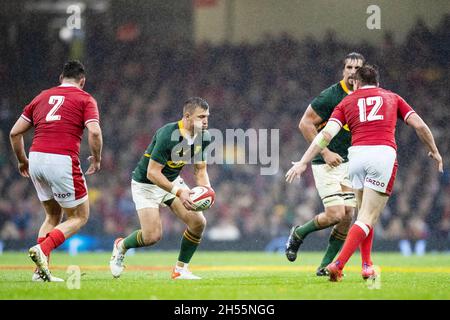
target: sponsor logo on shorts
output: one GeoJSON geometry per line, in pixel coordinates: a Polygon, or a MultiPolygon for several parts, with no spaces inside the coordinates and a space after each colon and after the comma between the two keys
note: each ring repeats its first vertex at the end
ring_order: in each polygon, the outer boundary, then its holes
{"type": "Polygon", "coordinates": [[[381,187],[385,187],[385,183],[379,181],[366,177],[365,181],[370,183],[375,186],[381,187]]]}
{"type": "Polygon", "coordinates": [[[54,197],[57,198],[61,199],[65,199],[71,196],[71,193],[54,193],[54,197]]]}

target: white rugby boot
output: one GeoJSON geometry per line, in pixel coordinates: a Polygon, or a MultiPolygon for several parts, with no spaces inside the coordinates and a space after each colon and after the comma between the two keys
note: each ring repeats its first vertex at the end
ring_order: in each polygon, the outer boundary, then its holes
{"type": "Polygon", "coordinates": [[[124,267],[123,261],[125,257],[126,249],[124,249],[120,246],[119,248],[118,244],[124,239],[122,238],[117,238],[114,242],[113,246],[112,255],[110,261],[110,270],[114,278],[119,278],[123,271],[124,267]]]}
{"type": "MultiPolygon", "coordinates": [[[[44,282],[44,281],[39,274],[38,271],[35,271],[32,276],[32,282],[44,282]]],[[[64,282],[64,279],[60,278],[57,277],[50,274],[50,278],[49,282],[64,282]]]]}
{"type": "Polygon", "coordinates": [[[188,268],[188,264],[184,264],[184,266],[183,267],[175,266],[172,273],[172,276],[171,276],[173,280],[198,280],[202,278],[191,273],[188,268]]]}
{"type": "Polygon", "coordinates": [[[43,252],[40,245],[38,244],[29,249],[29,256],[37,266],[37,271],[39,275],[42,279],[44,281],[51,281],[51,275],[48,266],[47,258],[43,252]]]}

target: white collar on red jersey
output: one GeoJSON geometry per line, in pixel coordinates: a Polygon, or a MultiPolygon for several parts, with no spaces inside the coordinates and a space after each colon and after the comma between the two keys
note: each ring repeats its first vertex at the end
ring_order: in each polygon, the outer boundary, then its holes
{"type": "Polygon", "coordinates": [[[77,86],[73,84],[69,83],[63,83],[58,86],[60,87],[73,87],[77,88],[77,86]]]}
{"type": "Polygon", "coordinates": [[[363,86],[360,88],[358,89],[363,89],[376,88],[376,86],[374,85],[367,85],[363,86]]]}

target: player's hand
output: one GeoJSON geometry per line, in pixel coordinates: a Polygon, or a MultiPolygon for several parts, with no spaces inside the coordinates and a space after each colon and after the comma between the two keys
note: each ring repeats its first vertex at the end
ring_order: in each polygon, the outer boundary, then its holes
{"type": "Polygon", "coordinates": [[[188,189],[182,189],[180,193],[179,198],[184,207],[188,210],[194,211],[195,209],[194,205],[190,197],[191,194],[194,194],[194,192],[188,189]]]}
{"type": "Polygon", "coordinates": [[[27,158],[26,160],[22,162],[20,160],[18,164],[18,169],[20,173],[23,177],[25,177],[29,178],[29,162],[27,158]]]}
{"type": "Polygon", "coordinates": [[[324,149],[321,153],[322,156],[324,160],[329,166],[333,168],[339,166],[344,160],[340,155],[327,149],[324,149]]]}
{"type": "Polygon", "coordinates": [[[297,177],[300,178],[301,174],[306,170],[307,166],[307,164],[300,161],[296,162],[292,162],[293,165],[286,174],[285,176],[288,183],[292,183],[297,177]]]}
{"type": "Polygon", "coordinates": [[[439,172],[443,173],[443,161],[441,156],[439,152],[437,151],[435,152],[430,152],[429,151],[428,156],[435,160],[438,164],[438,168],[439,172]]]}
{"type": "Polygon", "coordinates": [[[90,163],[90,165],[85,174],[87,175],[91,175],[99,171],[100,169],[100,160],[95,159],[95,157],[93,156],[89,156],[88,159],[90,163]]]}

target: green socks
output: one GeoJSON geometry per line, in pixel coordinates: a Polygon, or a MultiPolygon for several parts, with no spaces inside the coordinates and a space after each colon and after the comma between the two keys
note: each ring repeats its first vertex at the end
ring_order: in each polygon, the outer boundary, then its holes
{"type": "Polygon", "coordinates": [[[303,240],[308,234],[329,227],[327,226],[323,227],[318,224],[318,216],[315,217],[315,218],[309,221],[303,225],[295,229],[295,234],[299,239],[303,240]]]}
{"type": "Polygon", "coordinates": [[[141,230],[137,230],[133,232],[123,240],[122,245],[125,249],[136,248],[145,246],[142,236],[142,232],[141,230]]]}
{"type": "MultiPolygon", "coordinates": [[[[178,261],[185,263],[189,263],[192,257],[201,241],[201,237],[195,235],[187,229],[186,229],[184,233],[182,238],[180,251],[178,261]]],[[[143,240],[142,235],[142,230],[137,230],[133,232],[123,240],[122,245],[126,250],[132,248],[137,248],[146,246],[143,240]]]]}
{"type": "Polygon", "coordinates": [[[199,244],[200,244],[201,238],[193,234],[187,228],[184,233],[182,238],[180,252],[179,254],[178,261],[185,263],[189,263],[199,244]]]}
{"type": "Polygon", "coordinates": [[[335,257],[344,244],[346,238],[346,234],[339,233],[334,227],[329,238],[329,243],[325,254],[319,268],[321,268],[325,267],[332,262],[335,257]]]}

